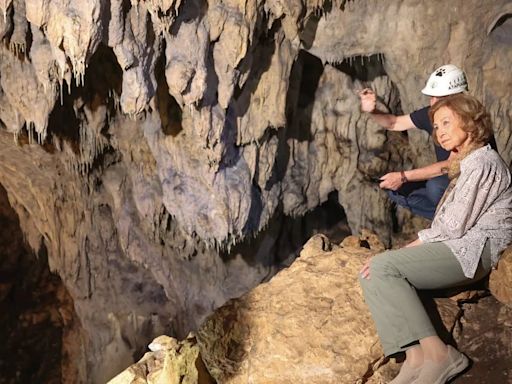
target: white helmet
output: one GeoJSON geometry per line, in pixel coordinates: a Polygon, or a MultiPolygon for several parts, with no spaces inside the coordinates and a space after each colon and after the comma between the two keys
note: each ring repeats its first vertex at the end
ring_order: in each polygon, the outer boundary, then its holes
{"type": "Polygon", "coordinates": [[[436,69],[430,76],[425,86],[421,92],[426,95],[436,97],[440,97],[467,91],[468,87],[466,76],[462,70],[456,66],[451,64],[447,64],[436,69]]]}

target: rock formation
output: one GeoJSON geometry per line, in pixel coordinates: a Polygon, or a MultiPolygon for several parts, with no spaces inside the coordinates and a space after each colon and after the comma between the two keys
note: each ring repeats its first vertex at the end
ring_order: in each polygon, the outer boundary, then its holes
{"type": "MultiPolygon", "coordinates": [[[[357,278],[358,272],[368,258],[383,248],[374,236],[348,237],[340,246],[333,244],[324,235],[316,235],[309,240],[297,260],[289,267],[240,298],[234,299],[214,312],[200,328],[197,335],[199,347],[192,338],[179,342],[163,335],[148,346],[151,350],[141,361],[116,377],[110,384],[148,383],[157,382],[171,384],[178,373],[184,371],[183,380],[201,384],[208,383],[205,372],[202,380],[198,378],[199,367],[204,365],[218,383],[342,383],[347,384],[364,383],[383,384],[389,382],[399,369],[394,360],[384,359],[371,316],[364,302],[357,278]],[[166,374],[162,369],[162,365],[173,366],[166,374]]],[[[512,357],[512,309],[499,303],[480,288],[446,298],[447,292],[438,292],[436,300],[432,300],[432,294],[425,294],[423,298],[434,324],[445,341],[455,344],[473,360],[474,365],[459,381],[467,384],[508,382],[512,369],[509,362],[512,357]]]]}
{"type": "Polygon", "coordinates": [[[183,341],[179,342],[172,338],[167,336],[158,336],[149,346],[152,352],[147,352],[141,360],[109,381],[109,384],[143,383],[156,384],[211,384],[216,383],[209,374],[201,358],[200,351],[195,338],[190,337],[183,341]]]}
{"type": "Polygon", "coordinates": [[[0,370],[2,383],[38,382],[43,383],[60,382],[62,377],[78,377],[83,361],[80,352],[80,343],[83,337],[80,326],[73,307],[73,302],[60,278],[49,271],[46,250],[42,248],[36,256],[24,241],[15,212],[9,205],[5,190],[0,187],[0,255],[0,329],[0,370]]]}
{"type": "Polygon", "coordinates": [[[355,90],[371,85],[379,94],[384,107],[394,112],[407,112],[426,103],[418,91],[431,69],[451,61],[467,70],[472,93],[484,100],[494,119],[498,148],[509,164],[512,159],[509,62],[512,58],[512,4],[506,0],[484,4],[476,0],[434,1],[400,0],[328,1],[138,0],[97,0],[83,1],[1,0],[0,37],[6,43],[0,47],[0,180],[18,217],[26,240],[35,252],[46,249],[50,269],[59,275],[74,303],[84,341],[77,382],[104,382],[143,354],[145,343],[164,331],[181,339],[215,308],[266,280],[293,257],[293,250],[304,237],[285,217],[301,217],[336,194],[354,234],[366,226],[390,244],[393,223],[385,195],[369,179],[392,169],[424,165],[432,160],[429,138],[416,131],[407,136],[385,132],[359,112],[355,90]]]}
{"type": "Polygon", "coordinates": [[[502,255],[496,269],[490,276],[489,283],[489,287],[494,297],[504,304],[512,307],[512,248],[509,247],[502,255]]]}

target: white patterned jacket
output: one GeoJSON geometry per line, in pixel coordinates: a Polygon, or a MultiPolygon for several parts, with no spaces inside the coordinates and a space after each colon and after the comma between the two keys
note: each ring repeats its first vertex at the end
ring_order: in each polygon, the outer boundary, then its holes
{"type": "Polygon", "coordinates": [[[423,230],[418,233],[419,238],[423,243],[442,242],[450,248],[460,263],[466,277],[472,278],[477,268],[485,243],[489,240],[493,268],[497,264],[500,254],[512,241],[512,180],[511,173],[501,157],[488,145],[474,151],[461,161],[460,167],[461,171],[454,187],[448,194],[437,211],[430,228],[423,230]]]}

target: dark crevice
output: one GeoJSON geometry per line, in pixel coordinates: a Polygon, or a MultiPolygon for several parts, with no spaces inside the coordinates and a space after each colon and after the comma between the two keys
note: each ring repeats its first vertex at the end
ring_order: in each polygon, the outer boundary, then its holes
{"type": "Polygon", "coordinates": [[[182,24],[185,23],[195,22],[195,20],[200,20],[204,18],[206,14],[208,9],[208,3],[202,0],[190,0],[192,1],[181,2],[178,10],[171,10],[174,17],[176,17],[175,21],[172,24],[169,31],[171,35],[176,36],[182,24]]]}
{"type": "Polygon", "coordinates": [[[346,215],[338,200],[338,191],[332,191],[326,201],[311,211],[300,217],[290,217],[282,214],[282,207],[278,207],[266,228],[253,238],[249,237],[232,248],[230,252],[226,251],[221,252],[221,256],[225,262],[239,255],[250,265],[262,264],[268,267],[274,266],[274,272],[289,265],[298,255],[303,245],[312,236],[318,233],[326,234],[334,243],[339,243],[345,237],[351,234],[346,221],[346,215]],[[268,256],[265,260],[261,260],[262,253],[268,256]]]}
{"type": "Polygon", "coordinates": [[[323,64],[320,59],[303,50],[302,49],[292,67],[290,78],[290,84],[287,96],[286,109],[287,123],[287,135],[286,139],[295,139],[299,141],[312,141],[311,135],[312,113],[315,96],[324,68],[323,64]]]}
{"type": "Polygon", "coordinates": [[[58,101],[50,115],[48,129],[49,136],[53,136],[56,139],[67,141],[77,148],[79,143],[79,124],[81,119],[76,110],[75,104],[80,98],[82,103],[87,105],[94,112],[100,105],[107,105],[109,112],[113,115],[116,111],[116,107],[115,102],[112,96],[114,93],[120,96],[122,91],[122,71],[112,50],[112,49],[100,43],[95,53],[91,58],[84,78],[84,82],[83,86],[77,86],[73,81],[69,88],[64,84],[62,103],[58,101]]]}
{"type": "MultiPolygon", "coordinates": [[[[177,136],[182,130],[182,111],[179,105],[172,95],[170,95],[165,75],[165,54],[161,54],[155,65],[155,77],[157,81],[157,90],[156,95],[157,105],[163,132],[166,136],[177,136]]],[[[163,40],[162,52],[165,52],[165,40],[163,40]]]]}
{"type": "Polygon", "coordinates": [[[108,152],[112,153],[113,149],[109,144],[105,145],[99,151],[94,158],[81,159],[79,155],[81,148],[81,137],[80,132],[81,124],[85,124],[85,129],[90,129],[87,125],[87,119],[84,108],[86,107],[93,112],[102,106],[106,106],[105,125],[96,133],[90,132],[91,135],[102,135],[107,143],[110,136],[108,129],[108,117],[116,114],[118,108],[117,101],[120,97],[122,90],[122,71],[111,48],[101,43],[91,58],[84,77],[84,84],[77,86],[74,81],[69,87],[64,83],[61,100],[57,101],[49,117],[47,138],[43,144],[44,149],[52,153],[61,149],[65,142],[77,156],[77,162],[86,160],[88,172],[102,166],[102,160],[108,152]]]}
{"type": "Polygon", "coordinates": [[[64,334],[67,320],[61,314],[73,312],[72,302],[59,277],[49,271],[46,248],[43,246],[36,256],[25,244],[16,213],[10,207],[5,190],[0,185],[0,222],[2,229],[0,233],[0,341],[0,384],[23,383],[63,383],[62,371],[65,358],[62,354],[64,334]]]}
{"type": "Polygon", "coordinates": [[[497,21],[491,26],[489,33],[489,37],[496,42],[501,44],[508,45],[512,45],[512,15],[510,12],[499,17],[497,21]]]}
{"type": "Polygon", "coordinates": [[[370,82],[381,76],[386,76],[387,74],[384,68],[385,55],[378,53],[370,55],[362,55],[352,56],[343,60],[341,63],[333,65],[334,67],[348,75],[354,80],[357,79],[363,82],[370,82]]]}
{"type": "Polygon", "coordinates": [[[320,59],[301,49],[297,61],[302,61],[302,73],[299,90],[299,97],[297,102],[298,108],[304,108],[313,103],[315,99],[315,93],[319,83],[319,81],[324,71],[324,66],[320,59]]]}
{"type": "Polygon", "coordinates": [[[302,30],[299,33],[299,37],[304,48],[304,49],[308,49],[312,46],[316,36],[316,32],[318,27],[318,24],[321,18],[321,15],[316,13],[311,13],[307,18],[304,23],[302,30]]]}

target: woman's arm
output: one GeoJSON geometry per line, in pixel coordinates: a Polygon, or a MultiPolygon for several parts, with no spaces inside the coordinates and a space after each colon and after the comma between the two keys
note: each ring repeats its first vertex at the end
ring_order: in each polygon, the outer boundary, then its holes
{"type": "Polygon", "coordinates": [[[419,238],[415,240],[406,245],[404,248],[412,247],[417,246],[423,244],[423,243],[419,238]]]}
{"type": "Polygon", "coordinates": [[[430,228],[419,232],[418,236],[424,242],[442,241],[450,239],[456,239],[462,237],[471,227],[475,225],[479,218],[489,207],[505,186],[501,185],[505,181],[494,163],[485,159],[476,158],[473,162],[465,164],[465,168],[461,173],[454,188],[450,194],[439,209],[430,228]]]}

